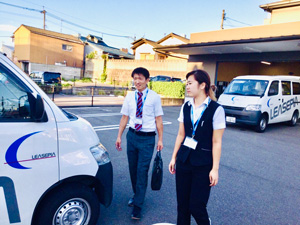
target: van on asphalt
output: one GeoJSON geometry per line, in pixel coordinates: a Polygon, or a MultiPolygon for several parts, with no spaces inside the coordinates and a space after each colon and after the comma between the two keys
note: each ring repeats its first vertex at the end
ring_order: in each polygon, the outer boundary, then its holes
{"type": "Polygon", "coordinates": [[[299,118],[300,106],[300,77],[296,76],[273,76],[251,75],[247,75],[234,78],[217,101],[224,107],[227,123],[238,123],[251,125],[255,126],[257,132],[264,132],[268,124],[283,122],[289,122],[290,126],[295,126],[299,118]]]}
{"type": "Polygon", "coordinates": [[[22,71],[18,67],[2,54],[0,54],[0,140],[1,144],[0,159],[1,166],[0,175],[0,224],[40,225],[85,224],[93,225],[97,223],[100,211],[100,203],[107,207],[112,203],[112,165],[107,151],[100,141],[92,126],[85,120],[57,107],[39,87],[22,71]]]}

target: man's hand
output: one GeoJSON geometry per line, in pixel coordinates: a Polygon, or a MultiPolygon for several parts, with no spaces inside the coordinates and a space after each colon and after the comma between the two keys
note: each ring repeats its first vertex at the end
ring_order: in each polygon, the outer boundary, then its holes
{"type": "Polygon", "coordinates": [[[122,138],[118,137],[115,144],[116,148],[118,151],[122,151],[121,143],[121,139],[122,138]]]}
{"type": "Polygon", "coordinates": [[[163,142],[162,141],[158,141],[157,146],[157,151],[161,151],[163,148],[163,142]]]}

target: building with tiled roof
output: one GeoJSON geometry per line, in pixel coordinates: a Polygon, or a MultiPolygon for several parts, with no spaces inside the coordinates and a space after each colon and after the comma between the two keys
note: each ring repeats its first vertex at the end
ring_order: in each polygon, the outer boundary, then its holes
{"type": "Polygon", "coordinates": [[[109,58],[118,59],[134,59],[134,56],[131,54],[127,52],[129,51],[126,52],[114,47],[110,46],[109,46],[105,43],[101,37],[98,37],[90,34],[86,37],[80,37],[81,41],[83,41],[85,44],[85,52],[84,54],[85,56],[90,53],[96,51],[98,56],[101,57],[102,54],[104,54],[108,55],[109,58]]]}
{"type": "Polygon", "coordinates": [[[135,59],[142,60],[151,60],[180,59],[186,59],[188,58],[184,55],[179,54],[175,56],[175,55],[171,56],[171,57],[163,52],[155,52],[154,49],[157,48],[167,45],[182,44],[184,44],[189,43],[189,39],[186,38],[181,36],[174,33],[170,33],[158,41],[156,42],[148,39],[142,38],[139,39],[133,42],[131,47],[134,53],[135,57],[135,59]]]}
{"type": "Polygon", "coordinates": [[[21,69],[27,73],[29,73],[33,64],[36,65],[59,65],[63,66],[76,68],[83,69],[84,63],[84,43],[75,36],[60,33],[51,31],[28,26],[22,24],[14,33],[14,46],[15,44],[14,60],[21,69]]]}

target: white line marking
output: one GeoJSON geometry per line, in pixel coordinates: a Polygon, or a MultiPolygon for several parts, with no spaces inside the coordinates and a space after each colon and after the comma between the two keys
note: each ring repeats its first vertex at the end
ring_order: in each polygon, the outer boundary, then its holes
{"type": "MultiPolygon", "coordinates": [[[[115,129],[119,129],[119,124],[115,125],[111,125],[97,126],[93,127],[95,131],[111,130],[115,129]]],[[[163,120],[163,125],[168,125],[172,124],[172,122],[164,121],[163,120]]],[[[129,124],[127,124],[126,128],[129,128],[129,124]]]]}
{"type": "Polygon", "coordinates": [[[77,115],[84,118],[93,117],[98,117],[113,116],[119,116],[123,114],[120,113],[99,113],[95,114],[79,114],[77,115]]]}
{"type": "Polygon", "coordinates": [[[102,107],[94,107],[88,106],[90,107],[63,107],[63,109],[99,109],[102,107]]]}

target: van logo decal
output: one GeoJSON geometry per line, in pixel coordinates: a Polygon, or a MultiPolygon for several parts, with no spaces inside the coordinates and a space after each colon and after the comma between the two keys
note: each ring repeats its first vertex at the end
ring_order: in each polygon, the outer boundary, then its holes
{"type": "Polygon", "coordinates": [[[231,99],[233,103],[234,104],[235,104],[235,100],[234,102],[235,97],[231,97],[233,98],[231,99]]]}
{"type": "Polygon", "coordinates": [[[298,100],[296,96],[295,98],[291,98],[291,99],[285,102],[284,102],[278,106],[276,106],[272,109],[270,109],[270,118],[273,119],[280,115],[281,114],[283,114],[288,111],[292,109],[292,107],[296,107],[297,104],[298,106],[298,100]]]}
{"type": "Polygon", "coordinates": [[[271,97],[267,102],[267,106],[270,107],[269,102],[270,104],[271,97]]]}
{"type": "Polygon", "coordinates": [[[8,177],[2,176],[0,178],[0,187],[4,188],[3,189],[4,195],[6,202],[7,210],[10,224],[11,223],[17,223],[21,222],[20,214],[18,205],[16,193],[14,183],[12,179],[8,177]]]}
{"type": "Polygon", "coordinates": [[[19,160],[17,158],[17,154],[20,146],[25,140],[33,135],[34,135],[41,132],[42,131],[37,131],[39,132],[34,132],[26,135],[18,139],[10,145],[5,155],[6,163],[3,164],[7,164],[12,167],[18,169],[31,169],[31,168],[23,166],[19,163],[22,162],[31,161],[41,159],[51,158],[56,157],[55,153],[47,153],[32,155],[31,159],[19,160]]]}

